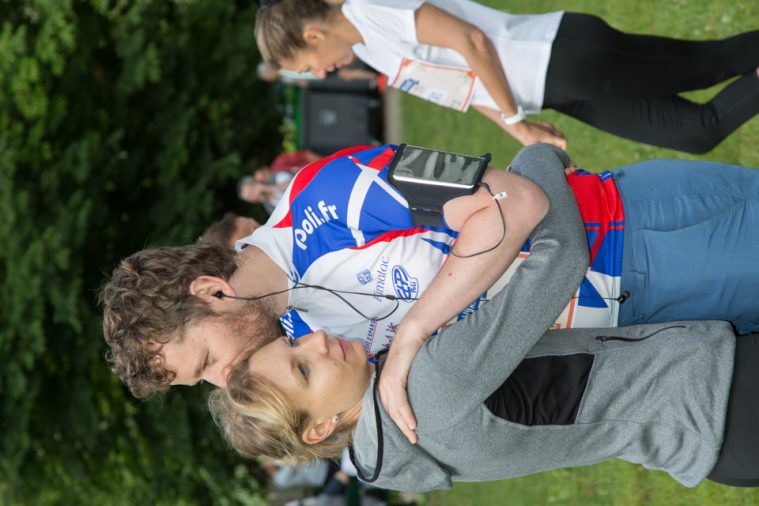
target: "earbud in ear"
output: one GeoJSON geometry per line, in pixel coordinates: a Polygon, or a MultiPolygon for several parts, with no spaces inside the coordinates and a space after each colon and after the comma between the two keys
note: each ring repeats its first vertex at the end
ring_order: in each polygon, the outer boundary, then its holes
{"type": "Polygon", "coordinates": [[[220,289],[213,294],[213,296],[219,299],[223,299],[225,296],[225,294],[220,289]]]}

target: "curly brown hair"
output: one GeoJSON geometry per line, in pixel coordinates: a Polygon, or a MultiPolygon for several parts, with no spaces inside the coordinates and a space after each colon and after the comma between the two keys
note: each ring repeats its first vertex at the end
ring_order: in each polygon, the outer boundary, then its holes
{"type": "Polygon", "coordinates": [[[178,247],[165,247],[140,251],[121,261],[99,293],[99,299],[104,311],[103,322],[104,337],[110,349],[106,356],[114,371],[136,397],[143,398],[154,393],[168,390],[175,373],[164,368],[160,353],[162,345],[173,339],[182,339],[182,331],[189,322],[217,315],[202,299],[190,293],[190,285],[198,276],[209,275],[229,280],[238,267],[235,252],[228,248],[211,244],[197,244],[178,247]]]}

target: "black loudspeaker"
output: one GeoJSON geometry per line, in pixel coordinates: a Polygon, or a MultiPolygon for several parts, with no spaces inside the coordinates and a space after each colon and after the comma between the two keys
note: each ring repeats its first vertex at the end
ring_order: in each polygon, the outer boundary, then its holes
{"type": "Polygon", "coordinates": [[[308,87],[301,93],[301,146],[326,155],[347,147],[356,145],[379,144],[381,137],[381,112],[380,101],[375,94],[368,91],[362,93],[355,89],[347,90],[321,89],[308,87]]]}

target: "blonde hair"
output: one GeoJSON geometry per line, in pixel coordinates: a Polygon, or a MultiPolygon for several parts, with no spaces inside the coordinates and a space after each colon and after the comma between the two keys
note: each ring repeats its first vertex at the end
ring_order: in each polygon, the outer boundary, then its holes
{"type": "Polygon", "coordinates": [[[210,394],[208,406],[223,437],[233,449],[246,458],[265,456],[291,463],[311,462],[317,458],[336,458],[350,442],[355,422],[339,424],[332,434],[322,442],[313,445],[303,442],[302,437],[309,425],[310,420],[306,412],[295,409],[285,393],[270,381],[249,371],[247,358],[253,353],[247,352],[245,357],[233,370],[228,377],[226,390],[218,389],[210,394]]]}
{"type": "Polygon", "coordinates": [[[308,21],[325,21],[333,7],[323,0],[281,0],[276,2],[269,2],[257,10],[255,26],[255,36],[258,47],[264,61],[276,68],[280,66],[282,61],[290,59],[294,56],[295,52],[306,47],[303,32],[304,23],[308,21]]]}

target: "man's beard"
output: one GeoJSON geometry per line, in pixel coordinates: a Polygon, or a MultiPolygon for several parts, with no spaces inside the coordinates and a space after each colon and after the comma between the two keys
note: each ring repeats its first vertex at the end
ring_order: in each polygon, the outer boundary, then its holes
{"type": "Polygon", "coordinates": [[[223,322],[239,338],[244,342],[246,349],[245,355],[249,356],[260,348],[272,342],[282,334],[277,315],[265,304],[260,301],[245,301],[236,312],[219,315],[223,322]]]}

